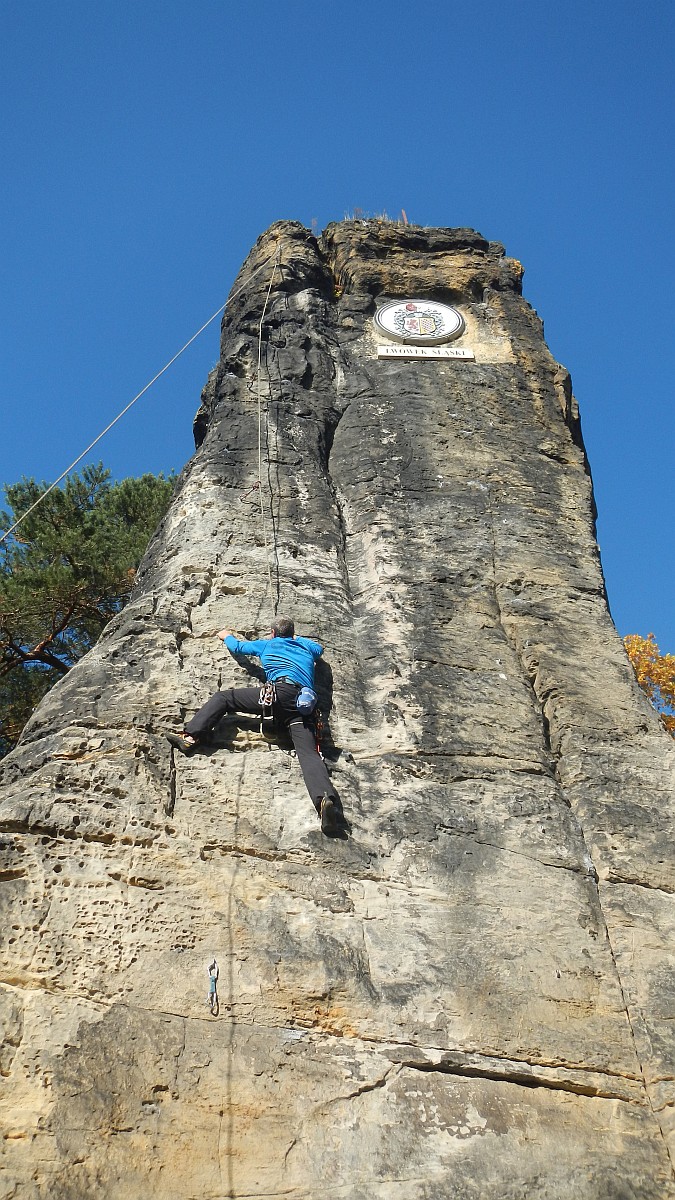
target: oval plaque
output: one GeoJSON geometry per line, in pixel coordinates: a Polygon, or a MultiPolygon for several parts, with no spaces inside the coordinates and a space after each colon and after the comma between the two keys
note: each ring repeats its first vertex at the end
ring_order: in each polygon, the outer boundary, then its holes
{"type": "Polygon", "coordinates": [[[423,300],[399,300],[384,305],[377,310],[374,318],[376,329],[390,338],[403,343],[429,346],[443,343],[459,337],[464,332],[465,324],[460,313],[454,308],[438,302],[423,300]]]}

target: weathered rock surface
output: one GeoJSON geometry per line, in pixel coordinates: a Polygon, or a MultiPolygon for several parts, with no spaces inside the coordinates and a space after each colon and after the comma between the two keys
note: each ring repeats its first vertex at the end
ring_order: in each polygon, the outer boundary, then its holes
{"type": "Polygon", "coordinates": [[[330,226],[319,242],[294,222],[275,225],[258,241],[237,282],[246,285],[223,319],[222,358],[208,380],[195,428],[200,445],[142,568],[134,597],[86,659],[46,698],[0,773],[2,945],[0,990],[3,1149],[0,1200],[273,1197],[417,1200],[662,1198],[671,1195],[675,1146],[673,745],[638,690],[608,613],[594,531],[592,490],[568,375],[549,355],[539,320],[520,295],[521,267],[469,229],[417,230],[368,221],[330,226]],[[327,646],[319,682],[329,722],[328,759],[353,830],[348,840],[323,839],[294,759],[263,740],[250,722],[224,721],[212,747],[188,759],[174,757],[163,737],[220,685],[249,678],[211,634],[223,626],[261,637],[276,611],[327,646]],[[378,361],[372,317],[376,304],[412,294],[459,306],[475,361],[378,361]],[[219,960],[219,1015],[205,1007],[211,956],[219,960]],[[261,387],[257,380],[258,334],[276,250],[281,248],[263,326],[261,387]],[[259,429],[264,467],[258,489],[259,429]]]}

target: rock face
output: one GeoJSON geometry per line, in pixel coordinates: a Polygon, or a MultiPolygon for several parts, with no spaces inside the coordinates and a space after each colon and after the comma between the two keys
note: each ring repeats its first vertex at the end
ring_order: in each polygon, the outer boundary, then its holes
{"type": "Polygon", "coordinates": [[[520,295],[521,267],[470,229],[425,230],[359,221],[330,226],[318,242],[297,223],[277,223],[260,239],[243,268],[223,323],[221,360],[207,382],[196,424],[198,445],[172,508],[149,548],[134,596],[94,649],[43,702],[1,773],[2,897],[2,1200],[219,1200],[223,1197],[348,1197],[366,1200],[654,1198],[673,1196],[671,1153],[675,1155],[673,745],[636,686],[608,612],[594,531],[592,489],[568,375],[546,350],[540,321],[520,295]],[[318,680],[327,721],[326,756],[353,830],[346,840],[323,838],[294,760],[245,720],[225,720],[207,750],[189,758],[175,756],[164,739],[218,687],[250,680],[212,634],[222,627],[262,637],[276,613],[327,647],[318,680]],[[457,346],[473,349],[474,361],[378,360],[375,305],[410,296],[455,304],[467,326],[457,346]],[[219,962],[218,1015],[209,1012],[207,965],[219,962]]]}

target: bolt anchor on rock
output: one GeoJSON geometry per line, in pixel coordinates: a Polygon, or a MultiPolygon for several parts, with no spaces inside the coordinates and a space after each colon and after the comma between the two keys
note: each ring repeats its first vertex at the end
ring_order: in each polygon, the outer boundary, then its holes
{"type": "Polygon", "coordinates": [[[217,991],[217,982],[219,974],[219,970],[217,962],[214,956],[214,958],[207,968],[209,979],[209,990],[206,1002],[212,1015],[217,1016],[219,1009],[219,1003],[217,991]]]}

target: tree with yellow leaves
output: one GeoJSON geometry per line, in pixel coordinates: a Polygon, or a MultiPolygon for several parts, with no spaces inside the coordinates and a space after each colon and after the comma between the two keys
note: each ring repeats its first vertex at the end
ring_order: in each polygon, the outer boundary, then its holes
{"type": "Polygon", "coordinates": [[[675,655],[667,654],[661,655],[653,633],[649,633],[646,639],[638,635],[628,635],[623,640],[627,653],[635,672],[638,683],[658,713],[665,728],[675,738],[675,655]]]}

